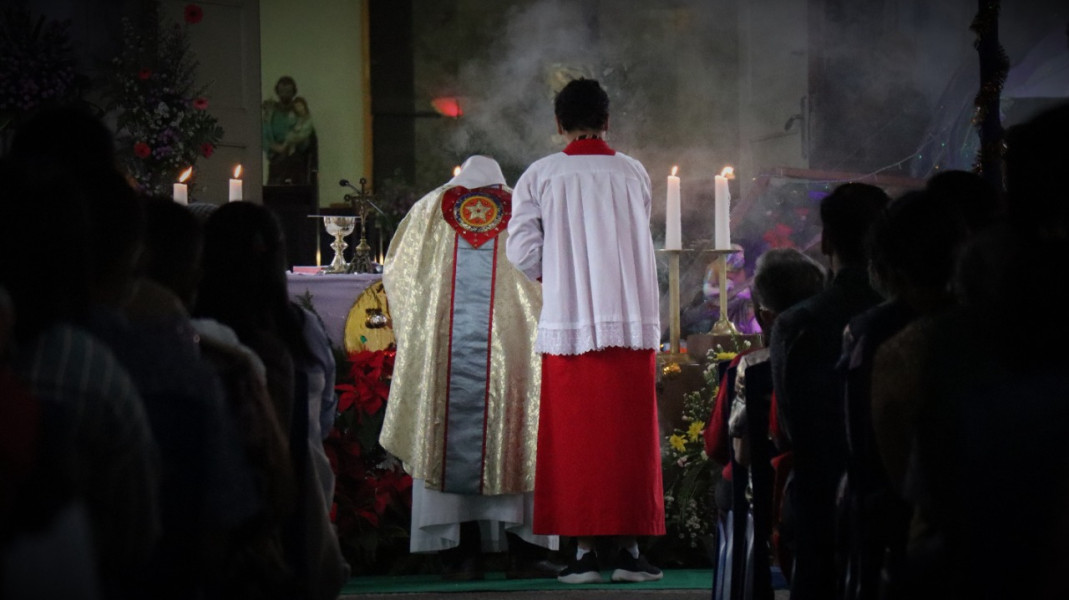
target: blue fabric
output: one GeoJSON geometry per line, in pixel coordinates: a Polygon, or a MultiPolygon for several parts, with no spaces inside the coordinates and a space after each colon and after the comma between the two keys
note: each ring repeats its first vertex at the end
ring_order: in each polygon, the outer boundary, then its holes
{"type": "Polygon", "coordinates": [[[490,330],[496,238],[476,248],[458,235],[450,352],[449,389],[443,491],[452,493],[479,494],[482,486],[482,459],[487,389],[487,373],[490,349],[490,330]]]}

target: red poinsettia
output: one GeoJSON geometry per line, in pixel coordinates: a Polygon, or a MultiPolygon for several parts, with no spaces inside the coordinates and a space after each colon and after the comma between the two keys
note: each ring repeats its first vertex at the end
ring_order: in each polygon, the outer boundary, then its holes
{"type": "Polygon", "coordinates": [[[136,142],[133,148],[134,154],[138,157],[143,159],[149,157],[152,151],[151,147],[145,142],[136,142]]]}
{"type": "Polygon", "coordinates": [[[363,376],[367,378],[376,379],[388,378],[391,376],[396,352],[391,350],[379,351],[365,351],[350,354],[351,367],[350,372],[353,377],[363,376]]]}
{"type": "Polygon", "coordinates": [[[407,538],[411,512],[411,477],[403,471],[400,461],[390,455],[378,442],[384,417],[395,353],[392,349],[383,351],[369,351],[353,353],[348,356],[348,368],[336,388],[339,392],[338,415],[333,428],[323,444],[336,477],[331,517],[335,524],[343,549],[354,573],[380,573],[382,555],[399,556],[407,553],[407,538]]]}
{"type": "Polygon", "coordinates": [[[184,11],[184,19],[187,24],[195,24],[200,23],[203,18],[203,10],[199,5],[191,3],[186,5],[184,11]]]}
{"type": "Polygon", "coordinates": [[[400,499],[406,508],[410,507],[411,495],[406,493],[412,488],[412,477],[405,472],[397,470],[388,470],[381,473],[376,482],[375,488],[376,498],[376,509],[381,515],[389,503],[396,499],[400,499]]]}
{"type": "Polygon", "coordinates": [[[791,227],[781,223],[777,223],[774,227],[768,230],[763,234],[762,238],[769,244],[770,248],[789,248],[796,247],[790,236],[793,231],[791,227]]]}
{"type": "Polygon", "coordinates": [[[354,460],[361,457],[363,453],[361,445],[357,440],[346,437],[339,429],[333,428],[328,437],[324,449],[334,472],[356,478],[363,478],[365,470],[361,461],[354,460]]]}
{"type": "Polygon", "coordinates": [[[193,107],[198,110],[204,110],[208,108],[208,100],[203,97],[199,97],[194,99],[192,103],[193,107]]]}
{"type": "Polygon", "coordinates": [[[150,78],[152,74],[151,69],[147,68],[141,68],[138,73],[138,78],[142,80],[146,80],[150,78]]]}
{"type": "Polygon", "coordinates": [[[202,155],[206,158],[210,158],[214,152],[214,145],[206,142],[201,144],[200,149],[202,155]]]}
{"type": "Polygon", "coordinates": [[[389,394],[389,378],[392,374],[395,353],[391,351],[362,351],[350,354],[350,367],[351,384],[340,384],[335,388],[340,392],[338,409],[341,413],[355,405],[358,409],[358,419],[363,415],[374,415],[382,409],[389,394]]]}

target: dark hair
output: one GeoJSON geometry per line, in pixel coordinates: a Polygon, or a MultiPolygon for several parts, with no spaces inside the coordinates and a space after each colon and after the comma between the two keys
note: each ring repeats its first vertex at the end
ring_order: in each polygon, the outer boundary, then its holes
{"type": "Polygon", "coordinates": [[[79,251],[91,250],[83,260],[89,267],[91,280],[100,289],[128,283],[134,274],[129,260],[135,256],[143,235],[143,215],[134,190],[119,169],[115,156],[112,134],[102,121],[81,107],[60,106],[39,111],[17,130],[10,154],[13,163],[33,174],[34,186],[52,187],[46,180],[52,177],[70,178],[85,198],[82,226],[89,232],[87,242],[79,251]]]}
{"type": "Polygon", "coordinates": [[[866,183],[852,182],[838,186],[820,202],[820,214],[823,228],[822,233],[825,243],[831,245],[844,263],[851,265],[865,265],[865,241],[869,227],[889,201],[889,196],[880,188],[866,183]]]}
{"type": "Polygon", "coordinates": [[[229,202],[214,210],[205,223],[201,281],[198,290],[195,314],[215,318],[234,329],[243,342],[261,334],[272,334],[278,337],[296,358],[306,357],[309,353],[302,328],[290,301],[285,274],[286,253],[283,232],[274,214],[268,208],[249,202],[229,202]]]}
{"type": "Polygon", "coordinates": [[[759,306],[780,313],[797,303],[818,293],[824,289],[826,277],[823,267],[809,256],[794,248],[777,248],[766,251],[757,259],[753,283],[754,299],[759,306]]]}
{"type": "Polygon", "coordinates": [[[5,287],[11,297],[15,313],[15,340],[27,342],[54,322],[81,320],[90,300],[90,275],[93,262],[88,223],[88,196],[76,177],[68,171],[31,169],[10,159],[0,159],[0,287],[5,287]],[[57,266],[63,271],[60,277],[53,271],[57,266]]]}
{"type": "Polygon", "coordinates": [[[192,306],[200,276],[200,261],[203,245],[203,225],[191,210],[165,197],[151,196],[143,198],[146,222],[144,276],[157,282],[174,292],[188,308],[192,306]]]}
{"type": "Polygon", "coordinates": [[[998,190],[986,179],[977,173],[961,170],[949,170],[938,173],[929,179],[925,189],[934,197],[949,203],[950,207],[958,211],[971,232],[977,232],[996,222],[1001,216],[1002,208],[998,190]]]}
{"type": "Polygon", "coordinates": [[[143,209],[136,192],[118,171],[107,170],[83,179],[79,182],[89,190],[90,201],[88,207],[90,239],[94,252],[93,283],[107,287],[128,285],[141,265],[131,262],[143,243],[145,223],[143,209]]]}
{"type": "Polygon", "coordinates": [[[118,170],[112,133],[102,121],[85,109],[74,106],[59,106],[40,110],[19,127],[12,142],[10,153],[20,161],[31,166],[42,166],[46,163],[53,168],[77,171],[79,175],[105,170],[118,170]]]}
{"type": "Polygon", "coordinates": [[[968,230],[962,215],[950,200],[927,191],[911,191],[894,200],[882,211],[871,227],[867,244],[872,267],[882,281],[894,283],[899,276],[918,286],[934,290],[946,289],[952,277],[959,249],[966,238],[968,230]]]}
{"type": "Polygon", "coordinates": [[[1044,110],[1026,122],[1009,128],[1006,132],[1005,168],[1008,218],[1013,225],[1044,235],[1066,236],[1069,229],[1069,191],[1060,176],[1069,161],[1069,102],[1064,102],[1054,107],[1044,110]]]}
{"type": "Polygon", "coordinates": [[[603,130],[607,125],[609,113],[609,99],[607,94],[596,80],[582,78],[570,81],[557,95],[554,104],[555,114],[561,126],[565,131],[588,130],[603,130]]]}

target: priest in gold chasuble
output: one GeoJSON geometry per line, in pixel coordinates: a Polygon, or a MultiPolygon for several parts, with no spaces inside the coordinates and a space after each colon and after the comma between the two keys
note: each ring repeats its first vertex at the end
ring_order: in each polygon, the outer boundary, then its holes
{"type": "Polygon", "coordinates": [[[383,279],[397,343],[395,368],[380,443],[401,460],[414,479],[410,551],[433,553],[458,546],[462,522],[479,522],[482,552],[504,552],[507,532],[540,546],[557,549],[556,536],[535,536],[531,530],[533,489],[540,385],[540,358],[533,348],[541,302],[540,284],[529,280],[504,257],[512,196],[497,162],[484,156],[471,156],[452,180],[421,198],[399,225],[386,257],[383,279]]]}

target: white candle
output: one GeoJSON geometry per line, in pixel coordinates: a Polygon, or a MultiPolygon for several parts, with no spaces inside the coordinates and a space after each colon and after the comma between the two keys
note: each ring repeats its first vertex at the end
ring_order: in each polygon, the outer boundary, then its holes
{"type": "Polygon", "coordinates": [[[681,215],[680,192],[680,179],[676,174],[678,167],[674,166],[671,173],[667,179],[665,250],[681,250],[681,215]]]}
{"type": "Polygon", "coordinates": [[[728,178],[733,172],[732,167],[725,167],[721,173],[715,176],[714,226],[714,243],[716,249],[731,249],[730,226],[730,191],[728,185],[728,178]]]}
{"type": "Polygon", "coordinates": [[[181,173],[177,182],[173,184],[173,191],[172,196],[174,201],[183,205],[188,205],[188,187],[186,183],[192,172],[192,167],[189,167],[181,173]]]}
{"type": "Polygon", "coordinates": [[[229,195],[228,197],[229,201],[239,201],[243,200],[242,180],[240,179],[242,168],[240,164],[234,168],[234,177],[229,180],[229,195]]]}
{"type": "Polygon", "coordinates": [[[173,183],[173,200],[178,203],[184,205],[188,205],[188,188],[186,184],[182,183],[173,183]]]}

